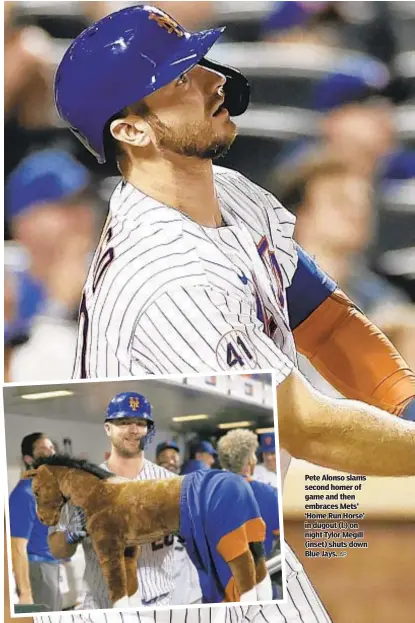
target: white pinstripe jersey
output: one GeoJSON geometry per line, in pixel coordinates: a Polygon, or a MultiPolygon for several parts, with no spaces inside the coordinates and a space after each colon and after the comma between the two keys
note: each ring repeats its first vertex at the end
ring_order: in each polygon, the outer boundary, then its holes
{"type": "MultiPolygon", "coordinates": [[[[35,617],[35,623],[277,623],[277,611],[275,606],[252,606],[205,607],[157,611],[146,610],[134,612],[113,612],[107,613],[93,612],[85,614],[67,614],[35,617]]],[[[283,622],[285,619],[278,619],[278,623],[283,622]]]]}
{"type": "Polygon", "coordinates": [[[124,181],[118,185],[111,198],[109,216],[85,285],[80,312],[78,344],[74,373],[74,378],[91,377],[96,378],[152,374],[204,372],[274,367],[279,382],[288,375],[295,361],[295,348],[288,322],[285,293],[295,271],[297,258],[292,236],[295,219],[272,195],[254,184],[239,173],[225,168],[214,167],[215,188],[226,227],[204,228],[179,211],[161,204],[124,181]]]}
{"type": "MultiPolygon", "coordinates": [[[[138,578],[142,602],[148,602],[163,595],[171,594],[174,588],[173,571],[174,558],[173,535],[157,542],[141,546],[138,568],[138,578]]],[[[82,542],[85,558],[84,584],[86,593],[83,606],[84,609],[111,608],[111,603],[108,596],[107,587],[96,555],[90,538],[85,538],[82,542]]],[[[176,477],[173,473],[145,459],[142,469],[135,480],[163,479],[176,477]]],[[[64,531],[71,522],[71,514],[74,507],[68,502],[62,510],[59,524],[49,529],[50,533],[56,531],[64,531]]],[[[105,462],[101,467],[107,469],[105,462]]]]}

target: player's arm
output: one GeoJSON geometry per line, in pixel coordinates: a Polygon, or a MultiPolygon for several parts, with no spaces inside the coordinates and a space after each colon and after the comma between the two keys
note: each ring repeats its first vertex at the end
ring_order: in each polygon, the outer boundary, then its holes
{"type": "Polygon", "coordinates": [[[216,372],[220,370],[236,371],[263,368],[273,368],[277,374],[277,380],[285,378],[294,365],[288,358],[264,331],[264,325],[257,319],[256,310],[245,300],[210,287],[194,286],[187,288],[181,287],[165,292],[147,308],[140,318],[131,341],[131,364],[130,371],[134,376],[136,362],[138,371],[143,364],[153,373],[162,373],[216,372]]]}
{"type": "Polygon", "coordinates": [[[409,420],[415,420],[415,375],[387,338],[353,303],[301,248],[297,246],[298,252],[298,267],[291,286],[287,290],[287,299],[290,322],[298,351],[305,355],[326,380],[332,384],[344,397],[363,401],[409,420]]]}
{"type": "Polygon", "coordinates": [[[82,510],[67,503],[62,509],[59,523],[55,526],[49,529],[48,542],[50,550],[53,556],[58,559],[63,559],[72,557],[75,553],[78,545],[86,535],[85,525],[85,521],[82,510]]]}
{"type": "Polygon", "coordinates": [[[20,604],[29,604],[33,603],[33,599],[29,571],[29,563],[27,549],[27,545],[31,535],[36,516],[35,501],[28,491],[17,488],[11,493],[9,500],[10,531],[11,541],[11,558],[13,571],[20,604]]]}
{"type": "Polygon", "coordinates": [[[11,537],[11,554],[13,571],[20,604],[29,604],[33,603],[33,599],[29,573],[29,564],[27,550],[28,539],[22,538],[11,537]]]}
{"type": "Polygon", "coordinates": [[[330,398],[315,390],[297,370],[293,371],[277,388],[279,435],[280,444],[294,456],[325,467],[358,474],[385,476],[406,476],[415,475],[415,424],[397,418],[372,406],[357,401],[330,398]]]}

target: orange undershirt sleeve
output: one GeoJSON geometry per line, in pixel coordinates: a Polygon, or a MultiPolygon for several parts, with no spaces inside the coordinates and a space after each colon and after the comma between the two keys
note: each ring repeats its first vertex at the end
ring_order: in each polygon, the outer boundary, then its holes
{"type": "Polygon", "coordinates": [[[321,375],[346,398],[359,400],[373,405],[396,415],[401,415],[405,407],[415,395],[415,375],[391,343],[383,334],[353,303],[343,292],[337,290],[329,297],[305,320],[293,331],[297,350],[308,358],[321,375]]]}

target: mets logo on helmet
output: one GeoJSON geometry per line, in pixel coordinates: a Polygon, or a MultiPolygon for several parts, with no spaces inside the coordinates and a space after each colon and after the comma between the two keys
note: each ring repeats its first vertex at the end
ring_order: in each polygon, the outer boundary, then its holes
{"type": "Polygon", "coordinates": [[[129,402],[130,407],[132,411],[136,411],[140,406],[140,400],[136,397],[130,397],[129,402]]]}
{"type": "Polygon", "coordinates": [[[178,37],[182,37],[185,34],[178,23],[169,16],[167,15],[160,15],[152,12],[149,16],[149,20],[154,20],[159,26],[166,29],[170,34],[174,32],[178,37]]]}

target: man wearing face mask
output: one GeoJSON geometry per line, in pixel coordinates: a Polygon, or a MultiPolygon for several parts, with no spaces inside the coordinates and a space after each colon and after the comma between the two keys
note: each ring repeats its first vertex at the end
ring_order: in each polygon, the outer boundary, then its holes
{"type": "MultiPolygon", "coordinates": [[[[145,458],[145,450],[152,441],[155,433],[155,425],[150,404],[144,396],[135,392],[124,392],[116,395],[109,403],[106,414],[104,427],[111,444],[109,457],[102,466],[118,476],[134,480],[174,478],[172,473],[145,458]]],[[[56,555],[67,558],[75,553],[78,543],[82,541],[85,558],[85,567],[84,580],[86,592],[83,609],[112,608],[105,581],[90,539],[85,532],[85,522],[80,510],[69,503],[62,509],[61,520],[58,525],[50,529],[49,540],[51,551],[56,555]]],[[[140,598],[144,605],[167,605],[171,603],[171,595],[174,587],[173,572],[173,536],[170,535],[159,541],[142,545],[138,565],[138,575],[140,598]]]]}

